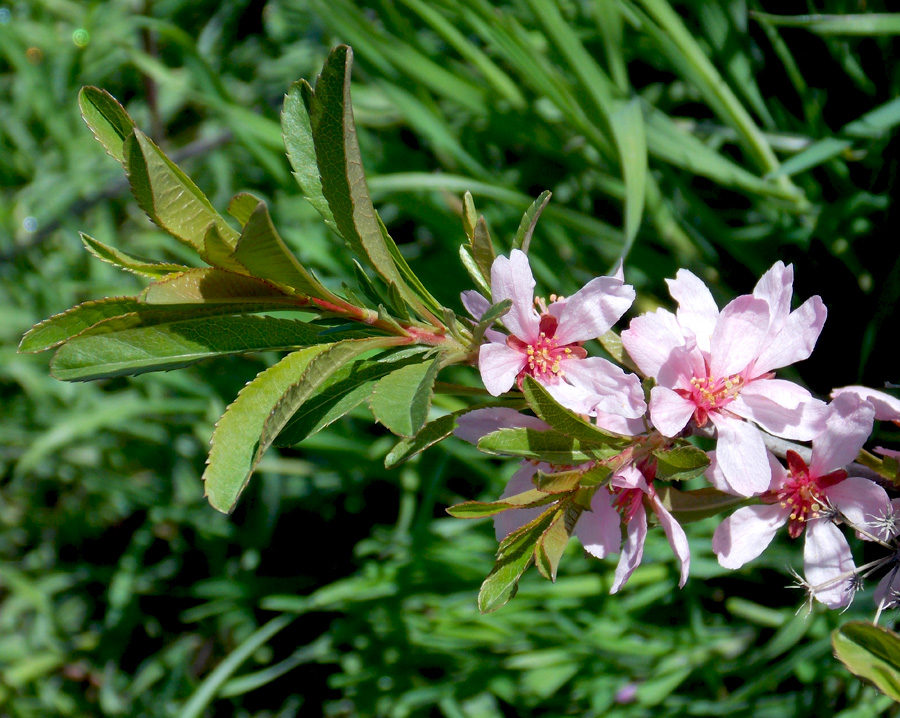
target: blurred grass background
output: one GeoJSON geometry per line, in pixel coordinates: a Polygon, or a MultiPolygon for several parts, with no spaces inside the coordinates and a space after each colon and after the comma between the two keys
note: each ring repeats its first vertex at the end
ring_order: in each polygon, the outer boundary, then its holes
{"type": "Polygon", "coordinates": [[[869,595],[860,595],[848,613],[794,614],[803,596],[786,588],[785,565],[801,566],[801,546],[783,540],[741,573],[722,572],[708,547],[715,520],[691,526],[692,580],[680,591],[665,538],[652,531],[644,562],[620,596],[607,596],[615,563],[590,561],[571,545],[555,586],[528,574],[515,601],[495,614],[479,616],[474,599],[496,548],[489,523],[451,520],[442,509],[463,499],[495,497],[515,467],[483,458],[454,439],[396,471],[381,468],[392,440],[360,412],[294,449],[268,455],[232,517],[219,515],[203,501],[200,477],[213,423],[242,386],[274,357],[225,359],[173,373],[66,386],[48,377],[47,356],[17,355],[17,341],[33,323],[94,297],[135,294],[142,282],[88,256],[77,231],[155,259],[188,259],[178,243],[154,229],[130,198],[126,181],[78,117],[77,90],[88,83],[109,90],[222,210],[234,192],[251,191],[267,200],[279,230],[305,264],[338,281],[351,275],[347,257],[299,195],[283,153],[278,117],[284,91],[298,77],[313,78],[333,44],[349,42],[355,49],[354,103],[371,190],[387,224],[427,286],[452,307],[468,282],[458,260],[460,196],[471,189],[500,249],[507,247],[524,209],[545,188],[554,192],[531,249],[543,291],[567,294],[627,253],[626,274],[642,296],[635,313],[668,301],[663,280],[684,265],[707,280],[720,301],[751,290],[757,276],[777,259],[795,263],[798,298],[819,293],[830,311],[816,354],[793,374],[821,395],[842,384],[898,382],[894,341],[900,275],[896,201],[900,108],[897,16],[877,16],[887,3],[618,0],[371,0],[198,0],[35,0],[0,4],[0,559],[0,716],[435,716],[477,718],[508,716],[867,716],[896,712],[892,703],[844,671],[831,655],[828,631],[845,620],[873,615],[869,595]],[[833,17],[781,21],[812,11],[833,17]]]}

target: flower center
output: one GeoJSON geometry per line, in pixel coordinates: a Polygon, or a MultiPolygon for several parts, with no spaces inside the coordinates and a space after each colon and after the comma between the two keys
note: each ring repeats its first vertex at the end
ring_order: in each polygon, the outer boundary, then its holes
{"type": "Polygon", "coordinates": [[[508,345],[526,354],[526,365],[520,373],[518,379],[520,383],[527,373],[543,383],[556,383],[565,373],[563,363],[571,359],[584,359],[588,353],[577,343],[564,345],[559,343],[556,337],[558,322],[556,318],[549,314],[543,314],[540,319],[539,334],[535,341],[527,343],[511,335],[507,340],[508,345]]]}
{"type": "Polygon", "coordinates": [[[627,524],[634,516],[643,499],[644,492],[638,488],[634,489],[619,487],[610,487],[610,491],[614,494],[615,497],[612,502],[613,508],[618,511],[622,518],[623,523],[627,524]]]}
{"type": "MultiPolygon", "coordinates": [[[[710,412],[721,409],[737,398],[745,383],[744,378],[739,374],[734,374],[726,377],[717,378],[713,376],[699,377],[693,377],[690,381],[691,386],[690,397],[696,405],[694,416],[697,426],[701,427],[706,424],[710,412]]],[[[681,394],[688,394],[683,389],[681,394]]]]}
{"type": "Polygon", "coordinates": [[[766,492],[759,497],[762,501],[769,504],[778,503],[784,508],[790,508],[789,523],[789,533],[792,538],[797,538],[802,532],[807,521],[818,518],[823,514],[828,505],[826,489],[844,480],[848,474],[843,470],[838,470],[822,476],[813,476],[805,462],[796,452],[789,450],[786,455],[789,469],[787,482],[779,489],[766,492]]]}

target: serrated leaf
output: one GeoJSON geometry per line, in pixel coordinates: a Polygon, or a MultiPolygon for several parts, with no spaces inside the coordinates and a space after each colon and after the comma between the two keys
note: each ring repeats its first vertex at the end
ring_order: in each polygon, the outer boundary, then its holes
{"type": "Polygon", "coordinates": [[[559,563],[573,532],[578,519],[583,511],[583,507],[572,501],[564,501],[557,510],[550,524],[542,534],[535,546],[535,564],[542,575],[555,583],[559,563]]]}
{"type": "Polygon", "coordinates": [[[472,409],[467,409],[440,417],[428,423],[412,438],[404,438],[397,442],[385,458],[385,467],[391,469],[437,443],[450,435],[456,426],[456,421],[459,415],[472,409]]]}
{"type": "Polygon", "coordinates": [[[100,322],[107,319],[135,312],[143,306],[135,297],[119,297],[86,302],[47,319],[31,328],[23,337],[18,348],[19,352],[28,353],[44,351],[55,347],[100,322]]]}
{"type": "Polygon", "coordinates": [[[57,380],[80,381],[180,368],[208,358],[256,351],[287,350],[322,342],[319,328],[296,320],[251,316],[219,316],[166,323],[108,333],[77,337],[69,341],[59,349],[51,362],[51,373],[57,380]]]}
{"type": "Polygon", "coordinates": [[[462,243],[459,248],[459,253],[460,259],[470,278],[477,289],[484,297],[490,300],[491,294],[489,283],[485,278],[481,270],[472,256],[470,247],[462,243]]]}
{"type": "Polygon", "coordinates": [[[284,393],[274,405],[264,423],[259,440],[255,465],[302,405],[317,393],[328,380],[345,365],[365,353],[377,349],[383,349],[403,343],[408,340],[402,337],[372,337],[363,339],[349,339],[334,344],[314,358],[295,382],[285,389],[284,393]]]}
{"type": "Polygon", "coordinates": [[[336,233],[340,232],[323,193],[310,120],[309,109],[312,103],[313,93],[312,89],[304,79],[292,84],[285,98],[281,117],[284,141],[295,178],[305,198],[319,213],[325,221],[336,233]]]}
{"type": "Polygon", "coordinates": [[[578,487],[581,479],[585,472],[578,469],[567,470],[554,472],[545,472],[540,470],[536,473],[535,482],[539,492],[555,494],[570,492],[578,487]]]}
{"type": "Polygon", "coordinates": [[[515,595],[519,579],[534,559],[534,548],[538,540],[553,519],[556,509],[552,507],[536,518],[512,533],[501,542],[496,562],[492,570],[481,586],[478,597],[479,610],[483,613],[491,612],[503,606],[515,595]]]}
{"type": "Polygon", "coordinates": [[[334,296],[324,288],[297,260],[281,239],[272,223],[266,204],[260,201],[249,216],[234,250],[233,257],[243,265],[252,275],[290,288],[301,294],[330,299],[334,296]]]}
{"type": "Polygon", "coordinates": [[[527,253],[537,223],[543,210],[549,201],[552,195],[550,191],[546,190],[539,195],[525,212],[520,223],[513,241],[513,248],[522,250],[527,253]]]}
{"type": "Polygon", "coordinates": [[[682,481],[691,479],[704,473],[710,462],[706,452],[692,445],[683,445],[664,451],[660,450],[652,452],[657,460],[656,478],[671,481],[682,481]]]}
{"type": "Polygon", "coordinates": [[[104,90],[90,86],[82,88],[78,96],[79,105],[82,117],[96,138],[111,156],[121,163],[125,163],[125,156],[123,146],[125,141],[130,135],[135,126],[133,121],[118,101],[109,93],[104,90]]]}
{"type": "Polygon", "coordinates": [[[375,387],[369,402],[370,407],[376,419],[396,435],[407,437],[415,436],[424,426],[431,403],[435,380],[440,369],[440,356],[430,361],[406,366],[397,370],[380,380],[375,387]]]}
{"type": "Polygon", "coordinates": [[[722,492],[713,488],[705,488],[688,491],[682,491],[666,484],[655,484],[655,489],[662,504],[675,518],[681,524],[695,522],[737,507],[745,503],[747,499],[722,492]]]}
{"type": "Polygon", "coordinates": [[[580,441],[601,445],[605,444],[611,447],[623,447],[629,442],[622,437],[605,431],[583,419],[574,412],[560,405],[539,382],[530,376],[526,375],[523,384],[523,393],[529,406],[539,418],[558,431],[567,434],[580,441]]]}
{"type": "Polygon", "coordinates": [[[233,257],[234,246],[224,238],[215,224],[211,223],[205,231],[203,242],[203,250],[198,252],[205,263],[215,268],[233,272],[243,275],[250,275],[249,270],[233,257]]]}
{"type": "Polygon", "coordinates": [[[507,510],[538,507],[559,501],[559,496],[550,494],[534,489],[493,502],[469,501],[446,508],[447,513],[457,518],[470,519],[477,519],[492,516],[507,510]]]}
{"type": "Polygon", "coordinates": [[[273,408],[314,359],[333,345],[325,344],[305,348],[290,354],[274,365],[259,374],[244,387],[217,423],[211,439],[211,449],[204,474],[205,494],[214,508],[225,513],[230,513],[247,484],[258,459],[258,449],[265,424],[273,408]]]}
{"type": "Polygon", "coordinates": [[[100,260],[141,276],[156,278],[175,272],[187,271],[190,267],[178,264],[157,262],[134,256],[104,244],[83,233],[80,233],[81,240],[89,252],[100,260]]]}
{"type": "Polygon", "coordinates": [[[462,216],[464,230],[471,243],[474,237],[475,227],[478,217],[471,192],[465,191],[463,198],[463,209],[462,216]]]}
{"type": "Polygon", "coordinates": [[[275,443],[282,446],[297,444],[341,417],[369,398],[375,386],[377,380],[407,363],[418,362],[422,348],[416,348],[418,353],[410,354],[400,353],[370,361],[360,361],[349,364],[333,374],[318,392],[304,402],[291,418],[279,434],[275,443]]]}
{"type": "Polygon", "coordinates": [[[478,448],[486,453],[509,456],[513,456],[547,462],[553,465],[567,465],[583,463],[598,458],[606,458],[606,455],[616,451],[598,444],[583,445],[580,441],[566,434],[553,430],[538,430],[521,427],[500,429],[487,435],[478,442],[478,448]]]}
{"type": "Polygon", "coordinates": [[[182,273],[169,275],[148,286],[139,296],[139,301],[145,304],[162,305],[166,304],[215,303],[239,304],[244,302],[282,304],[287,308],[292,307],[299,308],[307,306],[300,298],[287,295],[272,284],[259,279],[217,268],[192,269],[182,273]]]}
{"type": "Polygon", "coordinates": [[[886,628],[861,621],[852,621],[832,631],[832,644],[836,657],[855,675],[871,682],[880,690],[894,700],[900,702],[900,635],[886,628]]]}
{"type": "Polygon", "coordinates": [[[237,241],[238,235],[217,212],[196,185],[141,131],[135,128],[124,144],[124,150],[126,169],[133,193],[139,205],[157,225],[201,254],[205,249],[204,242],[208,226],[213,223],[223,239],[232,246],[237,241]]]}

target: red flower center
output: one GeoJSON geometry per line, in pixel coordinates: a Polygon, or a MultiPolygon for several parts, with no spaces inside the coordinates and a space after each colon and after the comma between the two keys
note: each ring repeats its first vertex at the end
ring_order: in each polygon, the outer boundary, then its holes
{"type": "Polygon", "coordinates": [[[804,460],[795,451],[789,450],[786,455],[789,470],[787,482],[780,489],[768,491],[759,497],[763,502],[769,504],[779,503],[784,508],[790,508],[789,525],[789,535],[795,539],[802,533],[806,522],[819,517],[827,505],[826,489],[839,483],[847,477],[847,471],[838,470],[822,476],[813,476],[804,460]]]}
{"type": "Polygon", "coordinates": [[[734,374],[726,377],[717,378],[711,375],[704,377],[693,377],[690,381],[691,389],[682,389],[676,390],[683,398],[691,400],[695,405],[694,418],[698,427],[702,427],[706,424],[710,412],[723,408],[737,397],[746,382],[740,374],[734,374]]]}
{"type": "Polygon", "coordinates": [[[525,354],[527,358],[525,366],[517,377],[519,386],[527,373],[543,383],[554,383],[564,376],[563,361],[570,359],[584,359],[588,353],[577,343],[563,345],[558,342],[556,335],[558,320],[551,314],[542,314],[540,319],[539,334],[535,341],[527,343],[514,336],[507,337],[507,345],[525,354]]]}

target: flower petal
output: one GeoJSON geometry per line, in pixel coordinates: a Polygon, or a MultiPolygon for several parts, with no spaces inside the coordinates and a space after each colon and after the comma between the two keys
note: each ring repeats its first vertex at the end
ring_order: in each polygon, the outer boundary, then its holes
{"type": "Polygon", "coordinates": [[[703,351],[710,352],[710,340],[716,325],[719,315],[719,309],[708,288],[702,280],[688,270],[679,269],[675,279],[667,279],[666,281],[671,295],[679,305],[676,315],[679,324],[693,333],[699,346],[703,351]]]}
{"type": "Polygon", "coordinates": [[[780,437],[800,441],[811,441],[824,431],[830,411],[825,403],[812,397],[805,389],[787,381],[772,379],[760,379],[752,382],[742,390],[738,398],[728,406],[728,410],[758,424],[768,432],[780,437]]]}
{"type": "Polygon", "coordinates": [[[871,404],[852,393],[844,393],[834,399],[829,406],[831,411],[827,419],[825,431],[813,442],[812,457],[809,465],[811,472],[820,476],[842,467],[855,460],[873,428],[875,411],[871,404]]]}
{"type": "Polygon", "coordinates": [[[810,356],[824,325],[828,311],[819,296],[813,296],[787,317],[777,333],[767,339],[752,369],[753,376],[758,376],[773,370],[804,360],[810,356]]]}
{"type": "Polygon", "coordinates": [[[687,580],[690,567],[690,550],[685,532],[675,519],[655,496],[651,500],[658,519],[667,537],[669,543],[679,563],[680,569],[680,575],[679,588],[683,587],[687,580]]]}
{"type": "Polygon", "coordinates": [[[769,322],[769,306],[767,302],[748,295],[743,295],[730,302],[721,312],[710,342],[710,373],[716,377],[726,377],[743,371],[757,358],[765,340],[769,322]]]}
{"type": "Polygon", "coordinates": [[[647,409],[640,381],[636,375],[626,372],[619,367],[600,357],[589,357],[581,360],[568,359],[563,366],[565,377],[573,386],[593,395],[591,408],[632,419],[641,417],[647,409]]]}
{"type": "Polygon", "coordinates": [[[900,400],[886,393],[866,387],[857,385],[854,385],[836,389],[831,393],[831,397],[835,398],[839,395],[845,393],[852,393],[871,403],[875,409],[875,419],[882,421],[900,421],[900,400]]]}
{"type": "Polygon", "coordinates": [[[642,560],[644,545],[647,533],[647,523],[645,510],[641,504],[626,526],[626,539],[622,547],[622,552],[615,572],[614,583],[610,591],[611,594],[617,593],[627,581],[642,560]]]}
{"type": "Polygon", "coordinates": [[[539,317],[534,308],[534,295],[535,281],[526,254],[520,250],[513,249],[508,259],[501,255],[495,259],[491,269],[491,290],[493,301],[497,303],[509,298],[512,302],[511,310],[503,317],[503,322],[512,334],[530,344],[538,338],[539,317]]]}
{"type": "Polygon", "coordinates": [[[845,537],[835,525],[828,520],[816,519],[807,523],[804,551],[804,571],[806,580],[811,586],[814,597],[830,608],[839,608],[848,604],[852,598],[851,584],[849,580],[855,567],[849,545],[845,537]]]}
{"type": "Polygon", "coordinates": [[[498,396],[509,390],[513,385],[518,374],[526,366],[526,358],[525,354],[509,347],[504,343],[491,342],[480,346],[478,366],[486,389],[492,396],[498,396]]]}
{"type": "Polygon", "coordinates": [[[623,284],[617,277],[598,277],[590,281],[573,295],[567,298],[565,305],[560,315],[556,336],[558,343],[562,345],[585,341],[599,337],[609,330],[628,309],[634,301],[635,292],[632,286],[623,284]]]}
{"type": "Polygon", "coordinates": [[[727,481],[737,495],[751,496],[767,491],[771,482],[772,476],[763,439],[758,429],[748,422],[718,413],[711,413],[710,418],[716,427],[718,436],[716,451],[717,461],[727,481]]]}
{"type": "MultiPolygon", "coordinates": [[[[891,537],[890,532],[880,531],[873,521],[886,516],[890,516],[893,512],[891,501],[884,489],[869,479],[858,477],[850,477],[837,484],[827,488],[825,492],[828,500],[832,502],[851,523],[858,527],[865,528],[871,533],[877,535],[883,540],[888,541],[891,537]]],[[[863,534],[859,534],[862,539],[871,540],[863,534]]]]}
{"type": "Polygon", "coordinates": [[[491,304],[485,297],[475,290],[465,290],[460,295],[461,301],[464,307],[467,311],[476,321],[481,319],[482,315],[490,308],[491,304]]]}
{"type": "Polygon", "coordinates": [[[717,555],[720,565],[729,569],[737,569],[760,555],[769,545],[778,529],[787,522],[789,511],[776,504],[748,506],[739,509],[719,524],[714,533],[712,543],[713,550],[717,555]]]}
{"type": "Polygon", "coordinates": [[[685,344],[684,332],[679,325],[674,314],[659,308],[656,312],[644,314],[632,320],[628,328],[621,335],[623,344],[629,355],[644,375],[656,378],[661,366],[668,360],[674,348],[685,344]]]}
{"type": "MultiPolygon", "coordinates": [[[[714,488],[724,492],[736,495],[741,495],[730,484],[721,469],[716,457],[717,453],[714,449],[707,452],[710,463],[704,474],[707,479],[714,488]]],[[[776,490],[782,487],[788,479],[788,473],[775,456],[767,451],[766,453],[772,476],[768,490],[776,490]]]]}
{"type": "Polygon", "coordinates": [[[893,563],[891,569],[879,582],[874,594],[874,602],[879,609],[883,609],[892,607],[896,605],[900,599],[900,563],[893,563]]]}
{"type": "Polygon", "coordinates": [[[692,416],[696,408],[694,403],[666,387],[656,386],[651,390],[650,411],[651,420],[656,428],[665,436],[674,437],[682,431],[692,416]]]}
{"type": "Polygon", "coordinates": [[[607,488],[601,487],[595,493],[591,500],[591,510],[583,512],[576,525],[574,532],[587,552],[596,557],[601,559],[610,553],[618,553],[621,546],[621,520],[619,514],[612,506],[611,502],[612,496],[607,488]]]}

